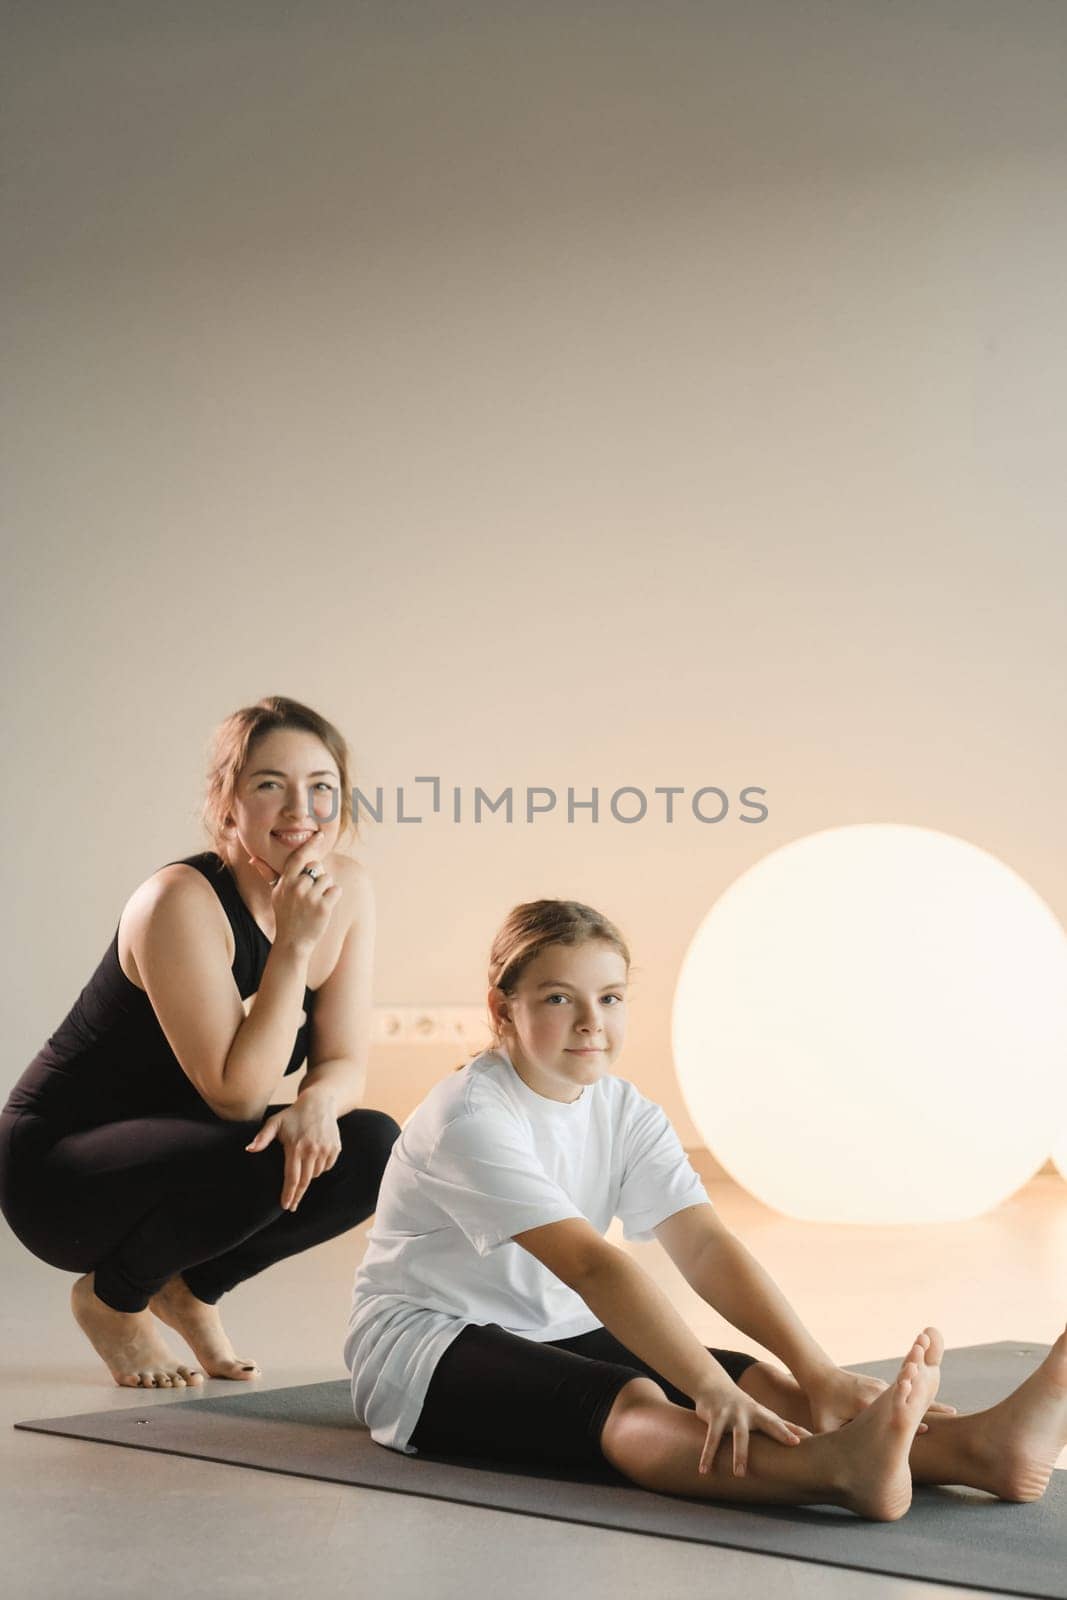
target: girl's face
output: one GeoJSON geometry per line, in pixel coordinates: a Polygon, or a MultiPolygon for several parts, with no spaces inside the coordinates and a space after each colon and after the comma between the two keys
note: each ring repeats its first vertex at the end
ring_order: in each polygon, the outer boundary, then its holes
{"type": "Polygon", "coordinates": [[[496,988],[490,990],[489,1005],[516,1070],[531,1089],[549,1099],[572,1102],[613,1065],[621,1050],[626,1028],[627,969],[623,957],[611,944],[595,938],[577,946],[551,945],[525,967],[512,996],[496,988]]]}
{"type": "Polygon", "coordinates": [[[239,836],[232,845],[236,852],[243,848],[265,860],[280,873],[289,855],[313,833],[320,835],[321,850],[314,853],[319,860],[335,848],[341,829],[340,778],[337,765],[327,747],[312,733],[294,729],[280,729],[261,736],[253,742],[238,781],[231,814],[239,836]]]}

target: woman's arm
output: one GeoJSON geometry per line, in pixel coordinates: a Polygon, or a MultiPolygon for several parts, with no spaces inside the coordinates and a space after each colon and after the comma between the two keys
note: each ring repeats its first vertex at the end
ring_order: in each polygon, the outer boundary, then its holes
{"type": "Polygon", "coordinates": [[[330,1105],[336,1118],[362,1105],[370,1044],[372,984],[375,935],[375,904],[371,880],[364,866],[350,858],[337,858],[335,876],[344,888],[344,906],[352,909],[342,948],[330,976],[316,992],[311,1022],[307,1069],[298,1092],[298,1100],[309,1095],[330,1105]]]}
{"type": "Polygon", "coordinates": [[[222,1099],[230,1108],[219,1113],[237,1120],[255,1120],[263,1115],[292,1055],[293,1043],[300,1026],[311,950],[276,941],[269,952],[251,1010],[238,1028],[227,1055],[222,1076],[222,1099]]]}
{"type": "Polygon", "coordinates": [[[269,954],[251,1013],[246,1017],[232,974],[224,926],[207,896],[215,897],[210,886],[184,872],[153,882],[131,942],[137,969],[164,1033],[181,1066],[207,1105],[225,1120],[254,1120],[261,1116],[288,1062],[301,1016],[310,950],[277,941],[269,954]]]}

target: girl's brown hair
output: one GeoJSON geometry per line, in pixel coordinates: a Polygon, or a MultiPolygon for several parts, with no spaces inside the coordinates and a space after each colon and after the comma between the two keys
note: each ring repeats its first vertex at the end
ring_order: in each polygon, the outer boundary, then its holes
{"type": "MultiPolygon", "coordinates": [[[[496,935],[490,951],[488,976],[490,987],[498,987],[507,995],[513,994],[523,971],[545,949],[554,945],[578,946],[594,940],[603,941],[617,950],[629,970],[631,957],[625,941],[616,926],[595,909],[576,901],[543,899],[513,907],[496,935]]],[[[494,1047],[499,1048],[502,1038],[490,1015],[489,1028],[494,1047]]]]}
{"type": "Polygon", "coordinates": [[[254,705],[235,711],[216,729],[211,741],[206,793],[200,818],[216,846],[222,841],[232,820],[230,813],[234,802],[237,781],[255,741],[261,736],[280,729],[295,729],[313,734],[326,746],[337,765],[340,782],[339,811],[342,838],[350,829],[359,837],[358,825],[353,817],[349,754],[346,742],[334,725],[311,708],[284,696],[266,696],[254,705]]]}

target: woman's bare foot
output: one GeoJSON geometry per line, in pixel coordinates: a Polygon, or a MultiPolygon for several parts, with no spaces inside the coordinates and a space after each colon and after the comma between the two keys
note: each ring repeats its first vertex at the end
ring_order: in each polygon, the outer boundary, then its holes
{"type": "Polygon", "coordinates": [[[894,1382],[867,1407],[842,1428],[807,1443],[822,1442],[842,1451],[840,1470],[841,1503],[860,1516],[881,1521],[898,1520],[910,1507],[913,1489],[908,1457],[920,1423],[936,1393],[940,1382],[940,1361],[945,1347],[938,1329],[929,1326],[917,1339],[905,1359],[894,1382]]]}
{"type": "Polygon", "coordinates": [[[161,1339],[148,1311],[129,1313],[115,1310],[97,1297],[94,1288],[94,1273],[88,1273],[76,1281],[70,1294],[74,1317],[106,1364],[117,1385],[135,1387],[181,1387],[203,1384],[203,1373],[178,1362],[161,1339]]]}
{"type": "Polygon", "coordinates": [[[1034,1501],[1044,1494],[1058,1456],[1067,1443],[1067,1331],[1065,1327],[1042,1364],[1015,1391],[992,1408],[966,1418],[976,1439],[981,1470],[966,1481],[1010,1501],[1034,1501]]]}
{"type": "Polygon", "coordinates": [[[246,1381],[262,1375],[256,1363],[238,1358],[224,1329],[217,1308],[196,1298],[179,1273],[174,1277],[149,1301],[149,1309],[166,1324],[178,1332],[194,1352],[205,1371],[212,1377],[246,1381]]]}

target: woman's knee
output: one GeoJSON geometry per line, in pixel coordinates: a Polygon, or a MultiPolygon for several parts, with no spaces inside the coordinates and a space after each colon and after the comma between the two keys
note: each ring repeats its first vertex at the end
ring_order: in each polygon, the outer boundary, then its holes
{"type": "Polygon", "coordinates": [[[350,1147],[358,1149],[361,1164],[373,1166],[383,1172],[393,1146],[401,1131],[399,1124],[389,1114],[376,1110],[359,1108],[343,1115],[338,1121],[343,1150],[350,1147]]]}

